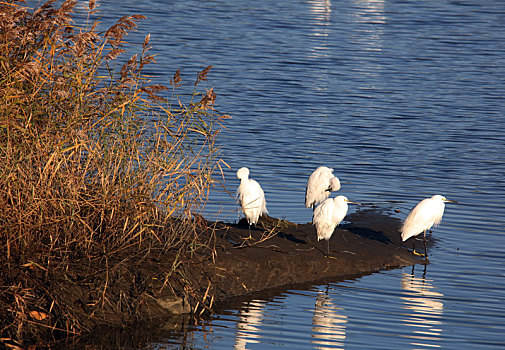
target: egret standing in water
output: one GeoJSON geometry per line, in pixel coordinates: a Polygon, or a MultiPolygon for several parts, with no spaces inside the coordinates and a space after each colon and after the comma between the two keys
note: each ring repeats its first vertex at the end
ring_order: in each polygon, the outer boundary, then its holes
{"type": "Polygon", "coordinates": [[[249,238],[251,238],[250,227],[252,225],[256,225],[259,218],[263,213],[268,213],[266,206],[266,202],[264,192],[258,182],[252,179],[249,179],[249,169],[246,167],[242,167],[237,172],[237,178],[241,180],[237,191],[237,195],[241,208],[248,222],[249,230],[249,238]]]}
{"type": "MultiPolygon", "coordinates": [[[[441,195],[435,195],[430,198],[427,198],[418,203],[411,211],[405,220],[401,229],[401,235],[402,241],[405,241],[411,237],[416,236],[423,232],[423,237],[425,253],[424,257],[428,257],[426,241],[426,231],[432,228],[432,226],[436,226],[441,222],[445,207],[445,202],[451,202],[456,203],[455,201],[449,200],[441,195]]],[[[415,251],[414,238],[413,243],[413,254],[423,256],[415,251]]]]}
{"type": "Polygon", "coordinates": [[[334,198],[329,198],[323,201],[314,211],[313,222],[316,227],[317,237],[318,241],[324,239],[328,241],[327,251],[327,255],[329,258],[329,241],[337,225],[343,220],[347,213],[348,209],[348,203],[359,204],[348,200],[345,196],[340,195],[334,198]]]}
{"type": "Polygon", "coordinates": [[[305,200],[305,204],[306,208],[310,207],[314,210],[317,205],[327,199],[332,191],[338,191],[341,187],[339,179],[333,175],[333,169],[327,167],[321,166],[316,169],[310,176],[307,183],[305,200]]]}

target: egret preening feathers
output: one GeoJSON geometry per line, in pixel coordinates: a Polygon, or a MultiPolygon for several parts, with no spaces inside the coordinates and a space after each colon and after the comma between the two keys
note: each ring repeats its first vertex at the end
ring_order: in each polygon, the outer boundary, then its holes
{"type": "Polygon", "coordinates": [[[333,175],[333,169],[327,167],[321,166],[316,169],[310,176],[307,183],[305,201],[305,205],[308,209],[310,207],[314,210],[315,206],[327,199],[332,191],[338,191],[341,187],[339,179],[333,175]]]}
{"type": "MultiPolygon", "coordinates": [[[[435,195],[430,198],[427,198],[418,203],[410,212],[405,220],[401,229],[401,235],[402,241],[405,241],[411,237],[416,236],[421,233],[423,233],[424,246],[425,250],[425,255],[426,259],[428,256],[426,244],[426,231],[432,228],[432,226],[436,226],[441,222],[445,207],[445,202],[451,202],[456,203],[455,201],[449,200],[441,195],[435,195]]],[[[413,242],[413,253],[419,255],[415,250],[414,241],[413,242]]]]}
{"type": "Polygon", "coordinates": [[[237,178],[240,179],[240,184],[237,191],[237,196],[242,210],[248,222],[250,229],[250,225],[255,225],[262,214],[268,212],[266,208],[266,202],[264,192],[258,182],[252,179],[249,179],[249,169],[246,167],[242,167],[237,172],[237,178]]]}
{"type": "Polygon", "coordinates": [[[324,239],[328,241],[327,256],[329,256],[329,241],[337,225],[343,220],[347,213],[348,209],[348,203],[359,204],[348,200],[345,196],[340,195],[334,198],[329,198],[325,200],[314,210],[313,223],[316,227],[317,237],[318,241],[324,239]]]}

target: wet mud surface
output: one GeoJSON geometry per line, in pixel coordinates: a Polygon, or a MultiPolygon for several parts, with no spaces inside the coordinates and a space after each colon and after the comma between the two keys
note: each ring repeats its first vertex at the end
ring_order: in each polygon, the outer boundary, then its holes
{"type": "MultiPolygon", "coordinates": [[[[195,280],[199,280],[201,285],[212,285],[214,295],[218,301],[267,289],[318,281],[351,278],[379,271],[407,266],[424,261],[409,250],[401,240],[399,230],[401,224],[400,220],[385,213],[374,210],[363,210],[350,215],[346,218],[346,223],[336,228],[330,240],[330,258],[326,257],[327,241],[317,241],[315,229],[312,224],[296,224],[269,217],[261,218],[257,228],[249,230],[253,239],[244,240],[250,235],[244,219],[237,224],[218,224],[216,232],[216,253],[214,258],[215,264],[202,263],[189,266],[188,273],[195,280]]],[[[420,249],[422,243],[417,243],[420,249]]]]}

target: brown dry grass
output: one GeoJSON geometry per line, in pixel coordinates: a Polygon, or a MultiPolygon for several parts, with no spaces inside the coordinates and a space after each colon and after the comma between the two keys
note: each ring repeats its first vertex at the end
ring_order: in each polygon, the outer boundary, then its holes
{"type": "MultiPolygon", "coordinates": [[[[29,327],[26,322],[40,323],[44,316],[55,312],[58,302],[36,287],[9,274],[18,267],[34,267],[48,275],[54,269],[67,270],[73,259],[104,254],[110,255],[133,247],[140,255],[151,249],[188,251],[206,244],[195,216],[205,202],[209,189],[215,182],[213,175],[222,165],[215,142],[225,116],[214,110],[215,93],[212,89],[198,93],[198,84],[207,78],[210,66],[197,75],[193,97],[186,103],[176,94],[182,82],[179,70],[171,80],[171,88],[152,84],[143,72],[146,65],[155,63],[155,57],[150,53],[149,34],[145,39],[140,53],[131,57],[115,72],[113,67],[124,52],[125,36],[145,17],[138,15],[124,17],[102,34],[97,31],[98,22],[92,20],[97,12],[94,0],[89,2],[87,25],[76,24],[72,17],[77,1],[65,1],[57,8],[52,0],[36,8],[29,8],[21,1],[0,1],[0,209],[0,260],[7,267],[1,274],[0,315],[0,332],[4,338],[21,340],[29,327]]],[[[72,333],[81,332],[79,321],[68,311],[61,311],[60,321],[46,326],[72,333]]]]}

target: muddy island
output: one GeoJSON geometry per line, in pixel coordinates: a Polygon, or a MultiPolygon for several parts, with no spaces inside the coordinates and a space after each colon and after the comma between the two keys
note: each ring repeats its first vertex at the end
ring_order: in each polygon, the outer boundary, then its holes
{"type": "MultiPolygon", "coordinates": [[[[375,272],[412,265],[424,261],[409,251],[401,241],[398,231],[401,221],[385,212],[369,208],[349,215],[345,223],[336,229],[330,241],[330,258],[326,257],[326,241],[317,241],[314,225],[308,224],[297,224],[267,216],[262,218],[257,227],[250,230],[252,239],[247,239],[249,232],[245,219],[235,224],[219,222],[207,224],[207,235],[211,235],[212,246],[207,239],[206,246],[180,256],[165,253],[160,255],[154,249],[142,259],[132,264],[127,251],[111,260],[104,256],[72,262],[66,271],[53,269],[48,276],[43,268],[30,264],[17,267],[17,278],[30,279],[55,300],[57,305],[78,318],[82,333],[104,326],[122,327],[141,321],[161,321],[179,314],[203,315],[231,298],[248,295],[262,290],[357,277],[375,272]]],[[[52,326],[63,310],[26,310],[26,322],[36,339],[55,339],[69,333],[52,326]]]]}

